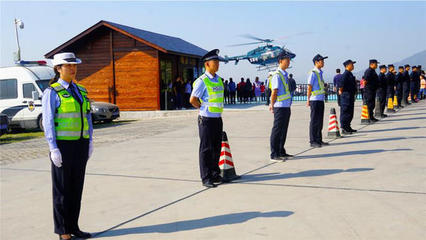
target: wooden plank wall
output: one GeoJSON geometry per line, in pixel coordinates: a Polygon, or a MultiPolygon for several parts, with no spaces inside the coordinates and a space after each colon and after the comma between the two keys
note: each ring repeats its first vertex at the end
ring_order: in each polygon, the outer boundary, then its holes
{"type": "Polygon", "coordinates": [[[110,44],[109,29],[104,28],[99,30],[88,36],[77,46],[74,51],[78,57],[82,59],[82,64],[78,65],[77,76],[80,84],[84,85],[87,89],[89,93],[89,98],[98,101],[109,102],[113,103],[113,85],[112,64],[110,54],[110,44]]]}
{"type": "Polygon", "coordinates": [[[116,88],[117,96],[116,94],[117,104],[121,110],[160,110],[159,99],[159,64],[158,51],[146,45],[124,35],[114,31],[114,52],[115,66],[116,88]]]}
{"type": "MultiPolygon", "coordinates": [[[[158,51],[155,49],[137,41],[118,32],[113,31],[113,52],[115,63],[116,103],[122,111],[153,110],[160,110],[159,97],[159,64],[158,51]]],[[[96,101],[101,101],[113,103],[114,99],[113,82],[113,68],[111,54],[110,29],[105,27],[97,30],[83,39],[70,50],[76,53],[77,57],[81,58],[83,62],[78,68],[77,79],[88,89],[90,98],[96,101]]]]}

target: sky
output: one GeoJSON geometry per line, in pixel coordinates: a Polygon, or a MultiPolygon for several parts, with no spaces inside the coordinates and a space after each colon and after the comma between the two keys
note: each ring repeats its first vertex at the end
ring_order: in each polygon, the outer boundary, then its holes
{"type": "MultiPolygon", "coordinates": [[[[202,1],[192,2],[185,2],[105,1],[51,1],[47,2],[25,1],[0,1],[1,53],[0,66],[13,66],[13,53],[17,48],[14,21],[15,17],[21,19],[25,25],[25,29],[18,29],[20,41],[22,60],[42,60],[45,54],[101,20],[106,20],[133,27],[181,38],[207,50],[218,48],[221,54],[230,56],[246,54],[258,45],[234,47],[228,45],[251,42],[240,35],[249,34],[262,38],[277,39],[276,45],[284,45],[297,55],[288,71],[294,74],[297,82],[306,83],[307,73],[313,68],[312,57],[318,53],[329,58],[325,60],[324,74],[326,82],[331,82],[337,68],[343,68],[342,63],[348,59],[356,60],[355,71],[360,71],[368,67],[368,60],[374,58],[383,63],[393,63],[426,49],[426,1],[406,2],[383,1],[377,2],[360,1],[356,2],[341,1],[287,2],[274,1],[226,2],[221,1],[209,2],[202,1]]],[[[237,66],[231,63],[221,65],[218,74],[224,78],[240,79],[241,77],[253,79],[258,76],[262,79],[266,79],[267,71],[257,71],[256,66],[241,60],[237,66]]]]}

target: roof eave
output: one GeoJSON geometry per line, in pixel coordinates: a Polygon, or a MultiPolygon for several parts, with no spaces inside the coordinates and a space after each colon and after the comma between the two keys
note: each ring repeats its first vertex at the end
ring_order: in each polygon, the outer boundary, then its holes
{"type": "Polygon", "coordinates": [[[71,39],[52,50],[44,55],[46,59],[47,58],[52,58],[54,54],[60,52],[62,48],[63,49],[71,45],[77,41],[81,39],[98,28],[102,26],[105,26],[110,28],[127,36],[132,38],[153,48],[165,53],[169,52],[165,49],[160,47],[152,43],[133,35],[112,25],[108,23],[103,20],[102,20],[97,23],[71,39]]]}

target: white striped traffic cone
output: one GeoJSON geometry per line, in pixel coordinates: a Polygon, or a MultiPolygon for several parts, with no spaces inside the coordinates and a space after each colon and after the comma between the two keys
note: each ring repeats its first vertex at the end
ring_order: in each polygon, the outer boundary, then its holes
{"type": "Polygon", "coordinates": [[[331,108],[330,111],[329,123],[328,130],[328,138],[341,138],[340,131],[338,124],[338,120],[337,120],[335,108],[331,108]]]}
{"type": "Polygon", "coordinates": [[[220,174],[224,182],[229,182],[236,179],[237,179],[241,177],[236,174],[234,164],[232,159],[232,155],[228,141],[228,139],[225,131],[223,131],[222,134],[221,155],[220,153],[219,166],[221,172],[220,174]]]}

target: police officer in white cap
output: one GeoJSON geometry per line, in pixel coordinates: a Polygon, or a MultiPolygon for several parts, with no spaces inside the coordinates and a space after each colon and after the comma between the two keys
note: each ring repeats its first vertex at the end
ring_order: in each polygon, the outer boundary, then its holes
{"type": "Polygon", "coordinates": [[[42,101],[42,111],[44,131],[50,150],[51,167],[53,191],[54,227],[54,232],[59,235],[59,239],[71,239],[75,237],[82,238],[90,238],[92,234],[81,231],[78,225],[85,173],[86,165],[93,151],[93,145],[92,140],[93,130],[90,111],[90,104],[87,94],[87,90],[81,85],[76,83],[77,64],[82,62],[72,52],[55,54],[52,62],[56,76],[50,82],[48,88],[44,91],[42,101]]]}
{"type": "Polygon", "coordinates": [[[198,123],[200,140],[199,155],[200,174],[203,186],[210,188],[215,187],[222,182],[222,178],[220,175],[220,170],[218,165],[220,156],[223,125],[221,115],[223,111],[224,91],[223,79],[216,74],[219,68],[219,62],[220,58],[218,49],[214,49],[203,56],[202,61],[204,62],[205,72],[193,83],[193,90],[190,98],[190,102],[195,108],[199,109],[198,123]]]}

